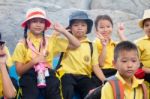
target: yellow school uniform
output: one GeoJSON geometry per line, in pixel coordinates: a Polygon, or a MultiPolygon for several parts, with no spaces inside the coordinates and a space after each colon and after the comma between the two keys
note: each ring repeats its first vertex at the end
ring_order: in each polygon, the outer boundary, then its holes
{"type": "Polygon", "coordinates": [[[141,38],[136,41],[136,44],[139,50],[140,56],[140,60],[143,64],[144,66],[150,68],[150,38],[149,38],[146,36],[145,36],[141,38]]]}
{"type": "Polygon", "coordinates": [[[92,68],[93,65],[98,65],[98,53],[95,45],[93,44],[92,43],[93,49],[93,53],[91,58],[91,51],[89,43],[90,42],[88,38],[86,38],[82,40],[81,43],[80,47],[76,48],[78,49],[72,50],[67,50],[64,54],[61,64],[63,66],[57,71],[61,72],[64,71],[62,72],[72,74],[79,75],[86,75],[91,76],[92,68]]]}
{"type": "MultiPolygon", "coordinates": [[[[7,56],[7,58],[6,63],[8,67],[12,66],[13,64],[12,59],[9,52],[8,48],[5,46],[5,48],[4,48],[6,52],[7,56]]],[[[2,89],[3,91],[2,84],[2,78],[0,73],[0,97],[3,96],[2,89]]]]}
{"type": "MultiPolygon", "coordinates": [[[[128,86],[126,82],[117,71],[117,74],[115,75],[122,83],[124,90],[124,99],[134,99],[134,95],[135,93],[135,99],[143,99],[143,91],[141,86],[138,86],[143,83],[143,80],[140,80],[134,77],[133,78],[133,82],[131,86],[128,86]],[[134,92],[134,88],[136,91],[134,92]]],[[[113,93],[111,85],[107,82],[102,88],[101,99],[114,99],[113,93]]]]}
{"type": "MultiPolygon", "coordinates": [[[[116,43],[112,40],[111,40],[106,47],[107,53],[106,51],[106,56],[104,64],[104,66],[102,66],[102,69],[105,69],[114,68],[112,63],[114,54],[114,49],[116,45],[116,43]]],[[[99,39],[97,37],[94,42],[96,43],[99,55],[100,55],[102,51],[102,47],[103,47],[99,39]]]]}
{"type": "MultiPolygon", "coordinates": [[[[150,68],[150,38],[147,36],[145,36],[135,41],[136,44],[139,50],[140,57],[140,61],[141,61],[144,67],[150,68]]],[[[147,85],[149,96],[150,94],[150,83],[146,82],[144,83],[147,85]]]]}
{"type": "MultiPolygon", "coordinates": [[[[52,62],[55,55],[59,52],[65,52],[67,48],[69,43],[67,42],[69,41],[63,38],[60,38],[56,36],[50,36],[48,37],[47,35],[46,39],[47,41],[46,54],[47,52],[46,56],[46,60],[50,66],[51,69],[52,67],[52,62]]],[[[24,42],[19,42],[16,47],[13,55],[13,60],[17,62],[24,63],[26,63],[32,60],[33,57],[32,56],[33,54],[31,49],[27,48],[26,47],[24,42]]],[[[41,41],[42,38],[36,38],[33,34],[29,32],[28,35],[28,39],[32,42],[36,49],[39,49],[41,41]]]]}

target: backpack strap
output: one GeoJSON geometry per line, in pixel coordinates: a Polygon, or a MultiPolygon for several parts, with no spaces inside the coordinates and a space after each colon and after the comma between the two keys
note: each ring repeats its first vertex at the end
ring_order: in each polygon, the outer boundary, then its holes
{"type": "Polygon", "coordinates": [[[111,84],[113,92],[114,98],[115,99],[124,99],[124,89],[122,84],[121,81],[120,81],[114,76],[112,76],[108,78],[108,82],[111,84]]]}
{"type": "Polygon", "coordinates": [[[148,99],[147,90],[146,86],[143,82],[141,85],[143,93],[143,99],[148,99]]]}
{"type": "Polygon", "coordinates": [[[60,65],[63,57],[64,52],[61,52],[60,57],[57,64],[56,69],[57,70],[62,66],[60,65]]]}
{"type": "Polygon", "coordinates": [[[91,54],[91,58],[93,54],[93,46],[92,42],[88,42],[90,47],[91,54]]]}

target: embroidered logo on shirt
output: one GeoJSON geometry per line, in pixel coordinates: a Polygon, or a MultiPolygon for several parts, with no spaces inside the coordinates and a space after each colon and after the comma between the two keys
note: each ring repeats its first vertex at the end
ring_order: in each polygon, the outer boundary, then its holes
{"type": "Polygon", "coordinates": [[[88,55],[86,56],[84,56],[84,60],[85,62],[89,62],[90,58],[88,55]]]}

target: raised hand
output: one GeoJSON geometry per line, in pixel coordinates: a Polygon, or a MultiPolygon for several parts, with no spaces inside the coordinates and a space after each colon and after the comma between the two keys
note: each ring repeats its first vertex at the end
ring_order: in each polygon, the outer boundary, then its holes
{"type": "Polygon", "coordinates": [[[67,31],[60,23],[57,22],[53,24],[53,29],[60,33],[63,33],[67,31]]]}
{"type": "Polygon", "coordinates": [[[106,46],[108,44],[109,40],[103,37],[102,34],[98,33],[96,33],[97,38],[99,38],[103,46],[106,46]]]}
{"type": "Polygon", "coordinates": [[[127,40],[127,39],[124,34],[125,28],[125,27],[123,23],[118,23],[118,26],[117,33],[121,41],[127,40]]]}
{"type": "Polygon", "coordinates": [[[34,58],[33,59],[32,61],[34,65],[35,64],[42,62],[46,62],[45,56],[43,55],[38,55],[34,58]]]}

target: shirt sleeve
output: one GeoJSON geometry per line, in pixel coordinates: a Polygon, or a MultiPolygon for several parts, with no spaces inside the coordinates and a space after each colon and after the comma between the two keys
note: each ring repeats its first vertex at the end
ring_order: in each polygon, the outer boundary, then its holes
{"type": "Polygon", "coordinates": [[[24,63],[25,62],[24,58],[25,60],[25,53],[26,55],[25,48],[25,47],[23,43],[18,43],[14,51],[12,58],[14,62],[19,62],[24,63]]]}
{"type": "Polygon", "coordinates": [[[54,54],[56,54],[62,52],[66,52],[67,48],[68,48],[69,44],[68,40],[64,38],[56,37],[55,40],[54,45],[53,43],[54,47],[54,54]]]}
{"type": "Polygon", "coordinates": [[[7,53],[7,58],[6,63],[8,67],[11,67],[13,64],[12,58],[9,52],[9,51],[8,47],[5,47],[6,55],[7,53]]]}
{"type": "Polygon", "coordinates": [[[113,93],[111,85],[107,82],[102,88],[101,95],[101,99],[114,99],[113,93]]]}
{"type": "Polygon", "coordinates": [[[99,64],[98,59],[99,56],[97,48],[95,43],[91,44],[93,45],[93,49],[92,62],[93,67],[94,65],[98,65],[99,64]]]}

